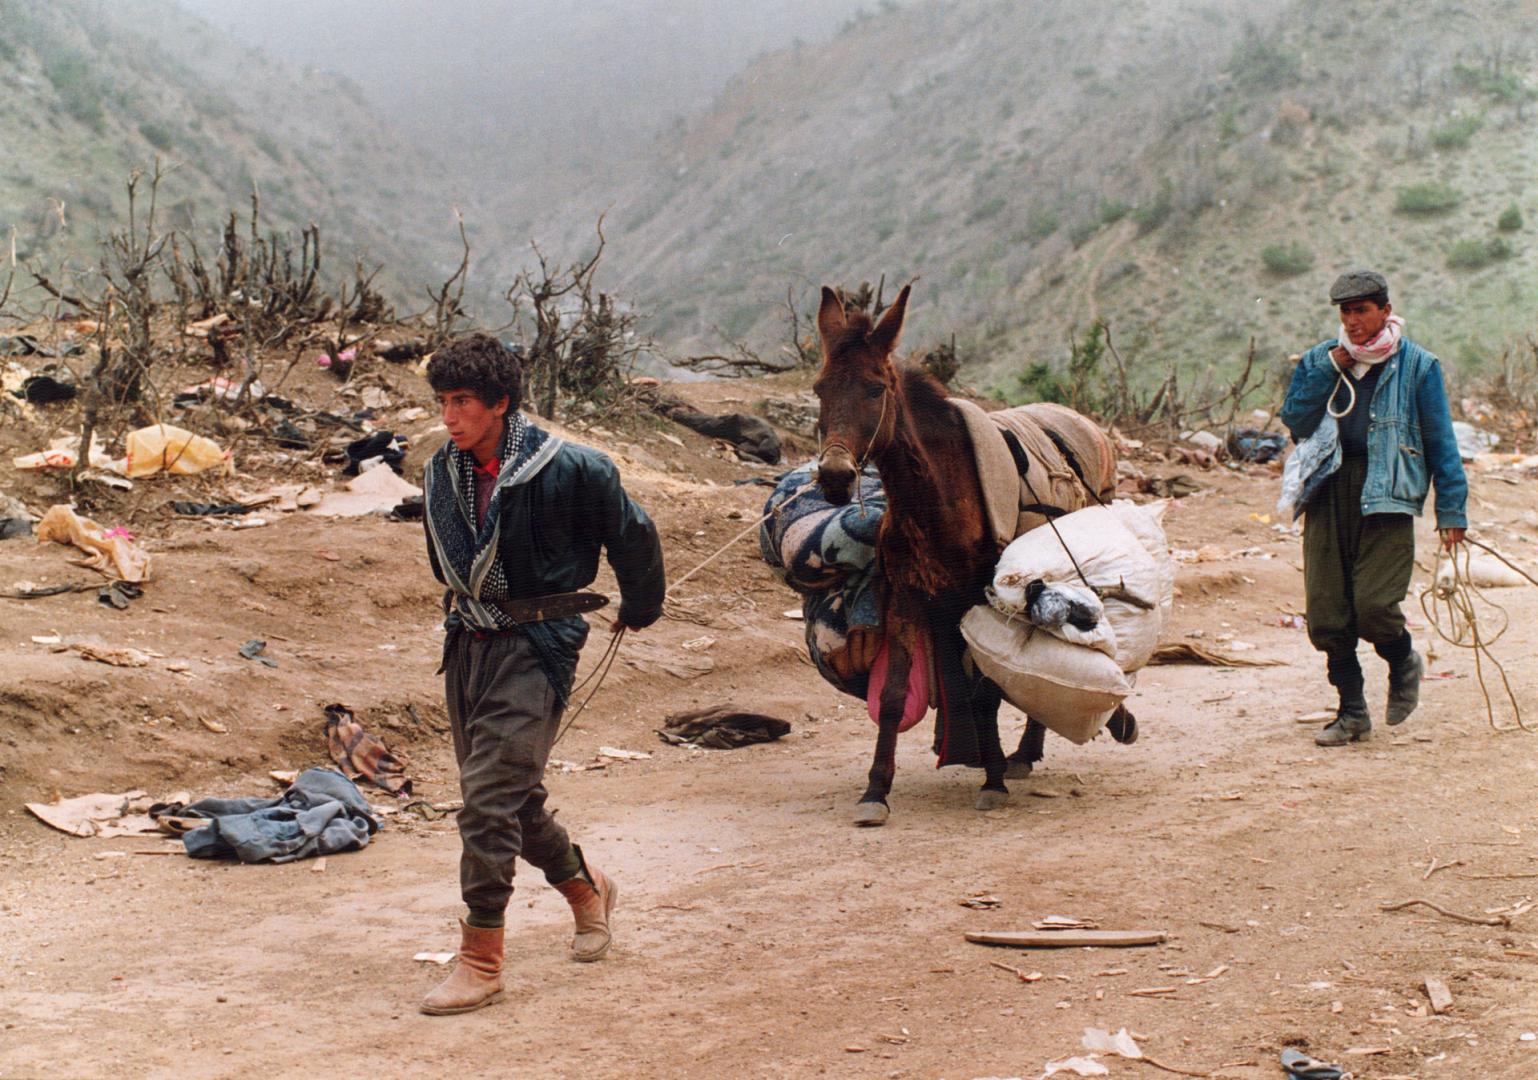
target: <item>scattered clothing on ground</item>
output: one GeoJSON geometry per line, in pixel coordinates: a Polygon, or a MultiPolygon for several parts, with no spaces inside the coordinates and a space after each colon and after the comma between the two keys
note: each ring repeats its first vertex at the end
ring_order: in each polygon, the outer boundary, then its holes
{"type": "Polygon", "coordinates": [[[366,731],[355,719],[351,710],[343,704],[326,705],[324,731],[331,758],[347,776],[355,781],[362,778],[393,794],[404,796],[412,793],[412,781],[405,776],[406,758],[390,750],[380,738],[366,731]]]}
{"type": "Polygon", "coordinates": [[[686,744],[719,749],[733,749],[749,745],[774,741],[791,732],[791,724],[787,721],[763,714],[739,709],[735,705],[723,704],[671,715],[665,718],[664,728],[658,731],[660,738],[671,744],[686,744]]]}
{"type": "Polygon", "coordinates": [[[303,771],[281,797],[205,798],[180,808],[177,818],[210,818],[211,825],[186,832],[181,838],[189,856],[196,858],[235,858],[244,863],[272,862],[280,863],[362,849],[381,825],[364,796],[348,778],[330,769],[313,768],[303,771]]]}

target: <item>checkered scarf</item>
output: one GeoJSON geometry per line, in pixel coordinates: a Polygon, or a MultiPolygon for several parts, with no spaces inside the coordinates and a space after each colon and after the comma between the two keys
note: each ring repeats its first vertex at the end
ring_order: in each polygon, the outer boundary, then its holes
{"type": "Polygon", "coordinates": [[[451,441],[432,457],[424,476],[425,512],[429,533],[439,557],[439,563],[449,587],[444,599],[445,611],[471,629],[488,631],[513,629],[518,624],[498,608],[482,601],[509,598],[509,588],[499,549],[502,503],[507,492],[535,477],[565,443],[530,423],[522,413],[514,413],[506,425],[498,456],[501,465],[484,520],[477,527],[475,515],[475,455],[459,450],[451,441]]]}

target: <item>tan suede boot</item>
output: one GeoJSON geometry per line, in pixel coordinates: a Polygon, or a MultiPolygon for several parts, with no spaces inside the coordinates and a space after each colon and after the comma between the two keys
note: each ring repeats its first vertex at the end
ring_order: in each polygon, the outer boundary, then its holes
{"type": "Polygon", "coordinates": [[[501,1000],[503,988],[501,975],[504,953],[504,928],[479,928],[470,926],[461,919],[462,941],[456,966],[447,978],[424,998],[419,1011],[431,1015],[449,1015],[472,1011],[501,1000]]]}
{"type": "Polygon", "coordinates": [[[612,879],[587,865],[583,859],[581,873],[555,886],[571,905],[575,919],[575,935],[571,944],[572,958],[580,962],[591,962],[602,958],[611,946],[611,935],[609,925],[610,915],[617,899],[617,887],[612,879]]]}

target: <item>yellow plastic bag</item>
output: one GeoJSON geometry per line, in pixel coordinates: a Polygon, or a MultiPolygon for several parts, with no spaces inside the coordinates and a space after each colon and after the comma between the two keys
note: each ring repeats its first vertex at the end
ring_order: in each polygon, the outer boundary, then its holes
{"type": "Polygon", "coordinates": [[[233,473],[233,465],[228,455],[212,440],[171,425],[161,424],[138,429],[127,436],[127,475],[131,478],[147,476],[164,470],[174,474],[189,475],[216,468],[222,469],[226,474],[233,473]]]}

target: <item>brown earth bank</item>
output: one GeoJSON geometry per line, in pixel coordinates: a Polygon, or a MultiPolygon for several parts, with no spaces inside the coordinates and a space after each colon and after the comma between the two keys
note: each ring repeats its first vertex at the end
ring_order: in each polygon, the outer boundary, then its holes
{"type": "MultiPolygon", "coordinates": [[[[228,865],[137,853],[175,846],[154,838],[78,839],[45,828],[22,804],[97,791],[275,794],[269,771],[325,763],[322,707],[341,701],[408,758],[418,794],[435,803],[458,798],[436,667],[442,636],[419,524],[267,514],[268,526],[241,530],[170,517],[158,504],[217,483],[150,479],[118,506],[159,562],[144,598],[117,612],[86,592],[0,605],[0,1077],[343,1075],[380,1071],[466,1076],[1034,1077],[1079,1049],[1085,1027],[1130,1028],[1151,1058],[1198,1075],[1271,1078],[1286,1044],[1347,1065],[1359,1079],[1538,1077],[1538,937],[1538,913],[1521,913],[1538,889],[1538,740],[1489,730],[1471,653],[1441,644],[1412,721],[1350,748],[1319,750],[1299,717],[1332,704],[1321,661],[1286,617],[1301,607],[1300,541],[1265,522],[1278,486],[1270,471],[1217,469],[1165,513],[1172,546],[1202,555],[1182,564],[1170,641],[1196,640],[1280,667],[1149,667],[1131,703],[1142,728],[1137,744],[1048,742],[1046,762],[998,812],[971,809],[980,773],[932,768],[927,724],[902,739],[890,825],[858,831],[850,823],[875,740],[863,703],[837,694],[806,663],[796,601],[743,538],[676,592],[667,619],[626,641],[620,661],[556,750],[548,785],[563,822],[622,888],[613,953],[599,965],[570,963],[566,906],[536,875],[522,875],[509,917],[507,1002],[463,1018],[425,1018],[415,1006],[444,970],[411,957],[456,946],[458,840],[452,822],[393,813],[365,851],[281,866],[228,865]],[[792,721],[782,741],[728,752],[666,746],[653,734],[668,713],[729,701],[792,721]],[[967,944],[966,931],[1020,929],[1051,913],[1170,935],[1152,948],[1026,952],[967,944]],[[148,652],[147,667],[116,669],[31,640],[59,634],[148,652]],[[1414,898],[1507,926],[1473,925],[1422,908],[1380,910],[1414,898]],[[1429,975],[1451,988],[1452,1009],[1432,1014],[1422,985],[1429,975]],[[275,669],[237,655],[249,638],[266,639],[275,669]],[[684,679],[663,670],[683,657],[711,670],[684,679]],[[600,746],[647,752],[645,760],[600,758],[600,746]]],[[[767,490],[732,482],[767,475],[690,432],[643,422],[570,434],[614,453],[630,489],[658,520],[674,580],[753,523],[767,490]]],[[[1482,534],[1529,558],[1538,530],[1530,478],[1474,472],[1470,515],[1482,534]]],[[[1511,629],[1494,648],[1534,719],[1537,594],[1513,588],[1490,594],[1511,611],[1511,629]]],[[[0,543],[0,586],[85,579],[62,546],[0,543]]],[[[674,388],[714,411],[804,394],[802,384],[742,383],[674,388]]],[[[55,482],[5,470],[5,484],[42,509],[55,482]]],[[[1155,1076],[1152,1065],[1106,1057],[1111,1076],[1155,1076]]],[[[1433,563],[1431,526],[1422,522],[1418,593],[1433,563]]],[[[1368,652],[1364,661],[1380,716],[1384,666],[1368,652]]],[[[596,663],[607,636],[596,624],[582,671],[596,663]]],[[[1005,708],[1006,740],[1017,738],[1024,717],[1005,708]]],[[[1425,616],[1411,602],[1417,641],[1428,641],[1425,616]]],[[[29,451],[14,427],[0,450],[29,451]]]]}

